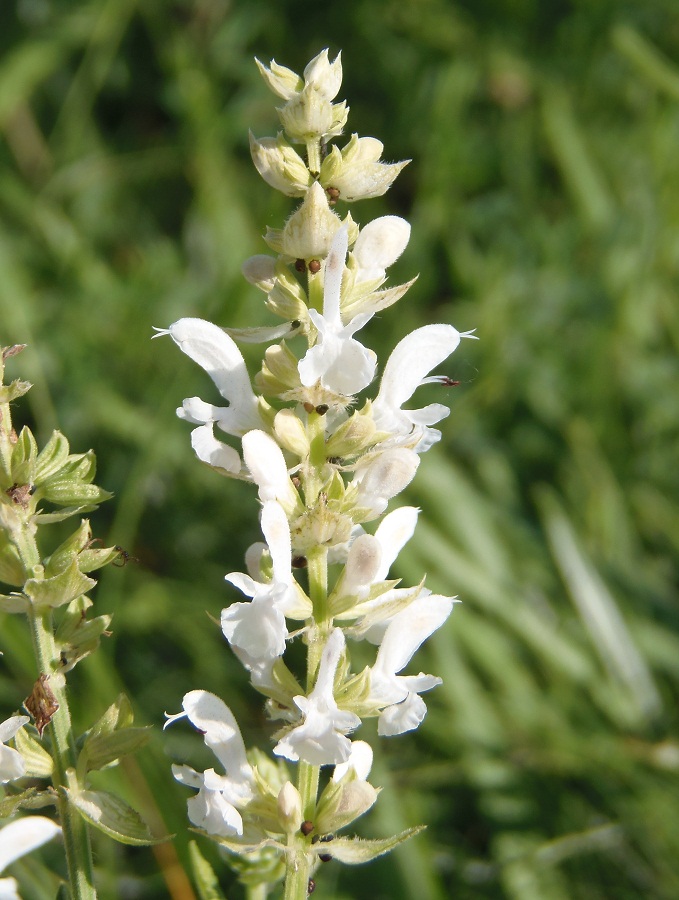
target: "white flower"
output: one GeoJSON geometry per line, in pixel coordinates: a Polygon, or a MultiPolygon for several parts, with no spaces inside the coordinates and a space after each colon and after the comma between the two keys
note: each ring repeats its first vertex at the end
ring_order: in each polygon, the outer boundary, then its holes
{"type": "Polygon", "coordinates": [[[419,597],[392,619],[385,633],[374,665],[371,670],[369,700],[384,707],[379,720],[378,731],[379,735],[395,735],[417,728],[426,714],[426,705],[419,694],[432,688],[441,683],[441,679],[432,675],[402,676],[397,674],[407,665],[415,652],[426,639],[445,622],[452,610],[453,598],[430,594],[419,597]]]}
{"type": "MultiPolygon", "coordinates": [[[[36,815],[17,819],[4,826],[0,831],[0,873],[8,866],[18,859],[36,849],[61,832],[61,828],[49,818],[36,815]]],[[[0,883],[0,900],[20,900],[17,883],[14,878],[1,878],[0,883]]]]}
{"type": "Polygon", "coordinates": [[[342,324],[340,309],[340,290],[348,244],[348,231],[342,226],[333,239],[325,264],[323,316],[313,309],[309,309],[309,315],[318,333],[317,341],[300,362],[298,368],[302,384],[311,388],[318,380],[323,387],[338,394],[349,396],[358,392],[368,385],[373,379],[376,365],[376,355],[353,338],[353,334],[365,325],[372,317],[372,313],[362,313],[355,317],[346,325],[342,324]]]}
{"type": "Polygon", "coordinates": [[[358,465],[351,485],[357,489],[355,505],[370,510],[372,518],[379,516],[387,507],[389,500],[405,489],[414,477],[420,462],[418,455],[413,450],[402,447],[391,447],[377,454],[370,454],[366,463],[358,465]]]}
{"type": "Polygon", "coordinates": [[[185,400],[182,407],[177,410],[177,416],[201,427],[192,432],[192,446],[201,460],[235,474],[240,471],[240,458],[234,449],[215,439],[212,426],[216,424],[227,434],[240,437],[246,432],[263,424],[244,360],[234,341],[218,326],[198,318],[182,318],[166,329],[157,329],[157,336],[169,334],[182,351],[201,366],[208,374],[221,394],[230,404],[227,408],[213,405],[194,397],[185,400]]]}
{"type": "Polygon", "coordinates": [[[201,774],[188,766],[173,765],[172,769],[175,779],[181,783],[199,789],[199,793],[188,801],[188,810],[190,821],[210,834],[226,837],[243,834],[243,822],[240,810],[253,798],[255,787],[254,773],[247,759],[244,743],[234,716],[224,702],[214,695],[203,690],[195,690],[185,694],[182,704],[184,712],[167,717],[166,727],[184,716],[203,734],[205,744],[212,750],[227,774],[219,775],[212,768],[201,774]]]}
{"type": "Polygon", "coordinates": [[[25,761],[18,751],[4,745],[14,737],[21,727],[30,721],[29,716],[12,716],[0,724],[0,783],[7,783],[23,776],[25,772],[25,761]]]}
{"type": "Polygon", "coordinates": [[[425,375],[446,358],[457,348],[461,337],[471,336],[459,332],[452,326],[445,324],[434,324],[418,328],[401,340],[392,352],[385,367],[378,394],[372,405],[372,411],[377,430],[389,432],[395,439],[411,441],[417,438],[416,452],[423,452],[441,438],[441,432],[429,427],[447,416],[450,412],[447,407],[437,403],[415,410],[405,410],[401,408],[419,385],[439,380],[435,377],[427,379],[425,375]]]}
{"type": "Polygon", "coordinates": [[[308,697],[294,696],[294,702],[304,717],[304,721],[289,732],[274,748],[274,753],[294,761],[302,759],[314,765],[337,764],[348,761],[352,742],[345,735],[360,724],[360,718],[353,713],[339,709],[333,695],[334,676],[345,645],[344,633],[337,627],[331,633],[322,654],[315,686],[308,697]]]}
{"type": "Polygon", "coordinates": [[[221,623],[222,631],[232,647],[241,648],[251,666],[255,661],[270,661],[284,654],[288,635],[285,615],[300,611],[299,590],[291,572],[291,543],[289,523],[283,508],[275,501],[268,501],[263,505],[261,522],[262,530],[267,542],[273,565],[273,579],[269,582],[263,582],[243,573],[235,572],[227,575],[226,580],[233,584],[252,599],[250,603],[240,602],[232,604],[221,612],[221,623]]]}
{"type": "Polygon", "coordinates": [[[391,512],[382,520],[374,536],[366,534],[359,535],[352,544],[348,553],[342,585],[342,593],[348,595],[356,595],[359,600],[364,599],[373,585],[386,579],[391,566],[405,544],[413,535],[419,511],[416,507],[405,506],[391,512]]]}
{"type": "Polygon", "coordinates": [[[384,216],[374,220],[361,229],[353,249],[354,259],[358,266],[357,283],[368,281],[384,281],[387,269],[400,257],[408,243],[411,229],[410,225],[405,219],[395,216],[384,216]]]}

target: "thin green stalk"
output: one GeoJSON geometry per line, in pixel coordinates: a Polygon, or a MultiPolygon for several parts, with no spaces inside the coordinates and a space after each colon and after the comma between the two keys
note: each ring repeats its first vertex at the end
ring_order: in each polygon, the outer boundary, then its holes
{"type": "Polygon", "coordinates": [[[268,886],[266,883],[262,883],[252,886],[246,886],[246,900],[266,900],[268,893],[268,886]]]}
{"type": "MultiPolygon", "coordinates": [[[[52,782],[58,797],[58,808],[63,835],[72,900],[95,900],[97,895],[94,886],[92,855],[89,833],[85,822],[69,802],[65,790],[67,786],[67,772],[76,766],[76,752],[63,675],[58,672],[60,660],[55,641],[51,612],[39,613],[31,610],[28,615],[35,658],[39,674],[49,675],[49,687],[58,706],[50,722],[50,731],[52,739],[52,754],[54,766],[52,782]]],[[[24,522],[12,535],[26,572],[34,578],[41,571],[38,547],[32,532],[24,522]]]]}

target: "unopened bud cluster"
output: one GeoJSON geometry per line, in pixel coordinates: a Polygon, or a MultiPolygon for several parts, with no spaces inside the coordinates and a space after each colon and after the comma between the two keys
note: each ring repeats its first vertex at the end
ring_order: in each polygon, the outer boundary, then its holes
{"type": "Polygon", "coordinates": [[[175,766],[175,778],[199,791],[189,802],[189,819],[235,852],[255,854],[274,848],[284,858],[291,831],[299,834],[309,858],[328,856],[357,863],[387,850],[336,838],[330,848],[318,838],[347,826],[374,804],[378,792],[367,781],[373,754],[367,743],[350,739],[365,718],[377,717],[380,735],[397,735],[418,727],[427,710],[421,695],[441,682],[435,675],[401,675],[418,648],[451,614],[454,598],[433,594],[421,584],[406,588],[388,576],[391,565],[414,531],[419,510],[406,506],[385,514],[389,503],[412,481],[424,452],[441,437],[435,426],[450,410],[438,402],[417,409],[407,406],[418,386],[430,382],[450,385],[450,378],[428,375],[454,351],[464,335],[448,324],[424,325],[402,339],[384,365],[376,392],[364,397],[378,373],[377,355],[354,336],[376,315],[401,299],[413,282],[386,287],[387,270],[407,247],[411,227],[402,217],[384,215],[360,227],[348,212],[340,217],[339,204],[383,195],[406,164],[381,162],[382,144],[374,138],[352,135],[342,148],[330,142],[342,135],[349,109],[335,100],[343,77],[339,55],[332,63],[324,50],[299,75],[275,63],[258,66],[267,84],[285,103],[277,109],[283,130],[275,137],[249,139],[257,172],[275,189],[302,200],[281,229],[267,229],[264,239],[276,256],[256,255],[242,266],[245,278],[264,293],[266,306],[283,324],[237,331],[194,318],[181,319],[165,330],[184,353],[205,369],[227,404],[221,407],[194,397],[185,399],[177,414],[194,426],[190,440],[199,459],[223,474],[253,482],[258,491],[264,542],[253,545],[246,554],[246,570],[225,576],[247,599],[229,604],[221,613],[221,630],[258,691],[266,697],[267,714],[281,725],[274,735],[277,766],[246,753],[234,716],[221,700],[201,690],[185,695],[182,713],[200,730],[222,766],[223,774],[175,766]],[[291,783],[282,760],[335,768],[315,804],[313,818],[308,820],[308,802],[291,783]],[[306,683],[285,664],[286,649],[294,639],[308,646],[306,683]],[[237,342],[267,343],[260,369],[252,380],[237,342]],[[371,667],[353,671],[350,646],[360,640],[376,646],[371,667]],[[369,534],[363,525],[381,520],[369,534]]]}

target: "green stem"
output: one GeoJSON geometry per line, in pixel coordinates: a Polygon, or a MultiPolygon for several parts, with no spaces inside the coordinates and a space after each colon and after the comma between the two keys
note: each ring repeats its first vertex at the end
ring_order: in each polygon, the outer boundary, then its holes
{"type": "MultiPolygon", "coordinates": [[[[94,881],[91,844],[86,824],[79,814],[69,803],[66,791],[69,769],[75,769],[77,757],[65,687],[65,679],[59,671],[60,661],[54,635],[51,611],[37,612],[31,609],[28,614],[35,658],[39,674],[48,676],[48,685],[58,706],[50,721],[50,728],[54,768],[52,776],[52,782],[58,797],[58,808],[63,835],[70,885],[71,897],[75,900],[96,900],[94,881]]],[[[22,527],[13,532],[12,537],[29,577],[38,577],[42,571],[39,553],[33,532],[27,523],[22,523],[22,527]]]]}
{"type": "MultiPolygon", "coordinates": [[[[318,547],[307,554],[308,563],[309,595],[313,605],[313,624],[309,631],[307,663],[307,693],[313,689],[322,651],[331,622],[328,609],[327,549],[318,547]]],[[[312,867],[312,857],[309,851],[311,836],[305,836],[300,832],[289,835],[284,900],[306,900],[312,867]]],[[[324,435],[324,418],[314,413],[309,415],[308,428],[311,449],[310,463],[305,481],[305,500],[308,506],[316,504],[321,485],[320,472],[325,462],[324,435]]],[[[320,767],[301,761],[299,765],[297,787],[300,795],[304,820],[314,822],[319,784],[320,767]]]]}
{"type": "Polygon", "coordinates": [[[321,144],[319,140],[315,139],[306,143],[308,169],[314,175],[319,175],[322,161],[321,156],[321,144]]]}

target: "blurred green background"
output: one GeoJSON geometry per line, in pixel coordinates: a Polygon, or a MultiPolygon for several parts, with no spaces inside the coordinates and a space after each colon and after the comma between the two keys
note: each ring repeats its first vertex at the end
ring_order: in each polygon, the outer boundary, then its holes
{"type": "MultiPolygon", "coordinates": [[[[452,413],[403,501],[423,507],[418,532],[398,563],[399,574],[465,601],[417,659],[420,669],[443,675],[444,684],[427,696],[430,712],[419,732],[381,742],[375,782],[387,787],[361,833],[378,837],[424,821],[429,830],[383,862],[350,871],[330,862],[318,875],[317,897],[388,900],[548,900],[679,897],[679,750],[676,703],[679,680],[679,611],[676,600],[679,520],[679,18],[676,0],[552,0],[363,0],[335,4],[214,0],[4,0],[0,16],[0,342],[30,345],[8,370],[35,383],[14,415],[45,438],[58,423],[78,452],[93,447],[99,460],[98,482],[116,496],[92,516],[95,533],[126,548],[139,561],[103,571],[94,610],[114,614],[113,636],[69,678],[78,722],[86,728],[123,689],[133,698],[138,723],[155,725],[155,740],[136,762],[108,775],[144,814],[178,839],[153,851],[95,842],[102,897],[189,899],[185,791],[170,778],[171,759],[208,767],[214,760],[187,727],[160,734],[164,711],[178,711],[184,691],[200,687],[219,693],[233,709],[250,741],[267,745],[269,729],[243,674],[210,618],[236,595],[222,580],[259,536],[254,490],[215,475],[196,461],[175,409],[187,395],[212,399],[208,378],[166,339],[150,343],[152,328],[194,314],[234,327],[270,322],[257,291],[239,275],[245,257],[265,251],[264,226],[279,226],[293,206],[261,182],[248,158],[247,128],[260,137],[276,133],[275,101],[258,75],[252,56],[301,69],[321,48],[342,49],[350,130],[382,139],[386,160],[413,159],[387,196],[351,207],[360,224],[387,212],[407,216],[414,228],[409,247],[392,271],[391,284],[421,273],[407,297],[362,333],[382,358],[413,327],[438,320],[477,331],[479,342],[464,342],[444,370],[462,383],[449,393],[452,413]]],[[[0,719],[19,708],[35,677],[25,624],[0,615],[0,719]]],[[[12,870],[23,878],[25,899],[54,896],[49,877],[28,862],[12,870]]],[[[241,895],[208,841],[203,844],[230,898],[241,895]]],[[[418,405],[441,397],[429,387],[418,405]]],[[[255,370],[257,347],[245,353],[255,370]]]]}

